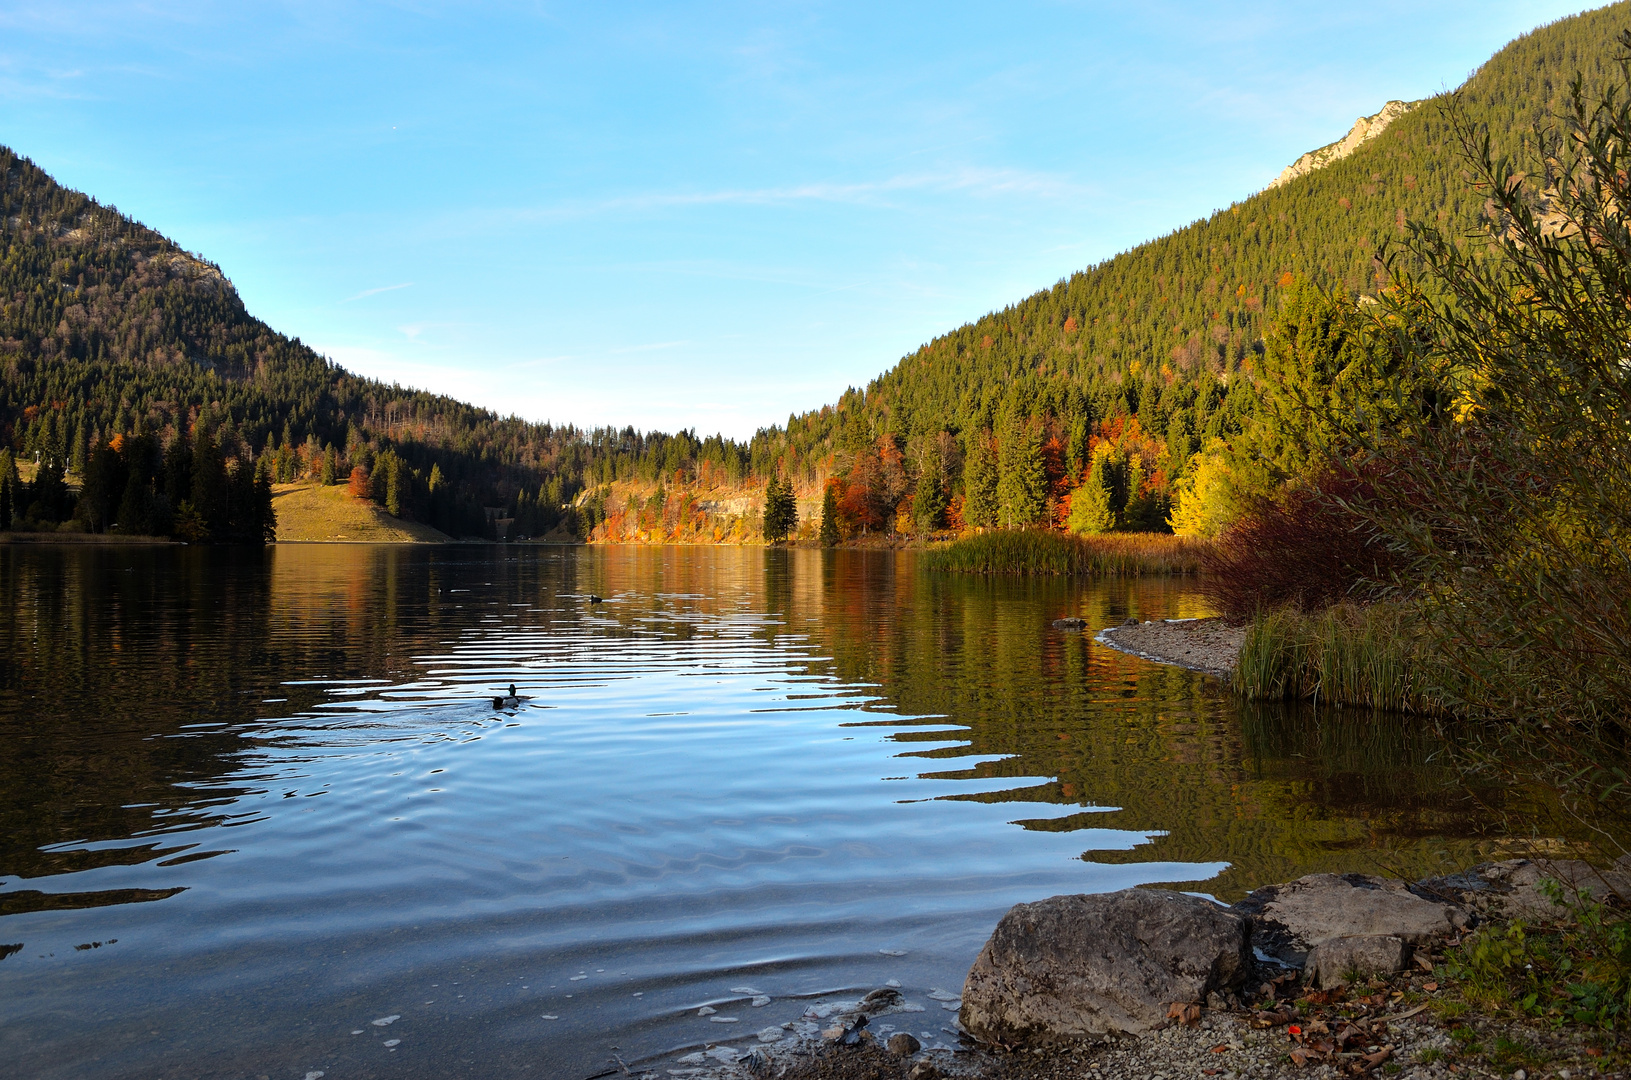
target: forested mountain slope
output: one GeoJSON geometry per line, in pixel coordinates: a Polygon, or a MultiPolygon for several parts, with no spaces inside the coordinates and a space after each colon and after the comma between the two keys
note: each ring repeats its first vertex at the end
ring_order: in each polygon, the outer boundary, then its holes
{"type": "MultiPolygon", "coordinates": [[[[1418,104],[1349,156],[1120,255],[923,345],[862,390],[851,390],[835,405],[791,418],[785,431],[762,433],[762,439],[810,464],[836,449],[852,456],[887,435],[911,461],[945,456],[930,447],[948,429],[968,452],[971,433],[989,429],[998,466],[1012,440],[1031,444],[1019,456],[1040,452],[1048,479],[1045,497],[1063,517],[1065,496],[1088,463],[1096,431],[1125,443],[1131,430],[1144,466],[1144,482],[1173,479],[1206,436],[1229,436],[1250,404],[1249,378],[1281,288],[1297,277],[1359,293],[1376,290],[1378,249],[1404,235],[1407,219],[1431,221],[1452,232],[1478,229],[1484,200],[1466,184],[1445,110],[1448,95],[1418,104]]],[[[1580,71],[1593,94],[1614,74],[1615,34],[1631,25],[1631,4],[1620,3],[1536,29],[1498,52],[1459,89],[1468,119],[1487,127],[1497,153],[1512,152],[1563,103],[1570,78],[1580,71]]],[[[987,513],[1008,514],[1000,496],[987,513]]],[[[1033,493],[1019,517],[1039,502],[1033,493]]],[[[756,445],[756,460],[770,455],[756,445]]]]}
{"type": "MultiPolygon", "coordinates": [[[[259,461],[276,481],[321,471],[327,447],[330,469],[372,471],[396,490],[393,511],[420,517],[456,535],[488,532],[486,506],[530,516],[539,532],[556,523],[576,490],[604,474],[710,464],[733,479],[745,471],[747,448],[724,440],[607,430],[590,432],[505,418],[452,399],[356,377],[250,315],[220,269],[191,255],[155,231],[60,185],[30,161],[0,147],[0,443],[26,461],[56,462],[82,474],[114,435],[145,432],[162,453],[202,424],[229,461],[259,461]]],[[[25,498],[15,496],[17,518],[29,513],[25,498]]],[[[164,499],[162,479],[155,475],[153,497],[164,499]]]]}

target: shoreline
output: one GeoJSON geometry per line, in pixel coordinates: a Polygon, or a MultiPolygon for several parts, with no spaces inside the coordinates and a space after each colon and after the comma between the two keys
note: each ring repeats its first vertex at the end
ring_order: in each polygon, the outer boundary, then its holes
{"type": "Polygon", "coordinates": [[[167,537],[133,536],[114,534],[36,532],[0,532],[0,545],[48,545],[53,544],[76,545],[139,546],[187,546],[184,542],[167,537]]]}
{"type": "Polygon", "coordinates": [[[625,1075],[647,1080],[679,1075],[701,1080],[1095,1080],[1264,1080],[1271,1077],[1341,1078],[1398,1076],[1412,1080],[1624,1080],[1626,1036],[1584,1024],[1561,1025],[1482,1004],[1455,951],[1474,932],[1527,923],[1532,930],[1572,925],[1578,913],[1549,899],[1541,882],[1553,878],[1601,896],[1631,896],[1631,858],[1604,872],[1574,860],[1511,859],[1413,883],[1359,874],[1318,874],[1259,889],[1214,917],[1241,925],[1239,944],[1219,946],[1195,923],[1157,921],[1175,932],[1148,937],[1117,921],[1060,922],[1042,911],[1084,901],[1102,912],[1123,905],[1216,904],[1191,895],[1143,888],[1017,904],[999,924],[949,1009],[958,1010],[957,1023],[944,1027],[954,1045],[922,1046],[910,1031],[930,1025],[941,996],[887,986],[814,1000],[796,1021],[712,1043],[677,1058],[661,1053],[622,1068],[625,1075]],[[1245,965],[1228,980],[1156,989],[1141,985],[1164,971],[1203,971],[1181,957],[1225,956],[1238,947],[1245,965]],[[1031,1018],[1016,1028],[975,1031],[993,1021],[993,1004],[1031,1018]],[[1093,1015],[1109,1018],[1109,1028],[1094,1027],[1093,1015]],[[993,983],[994,964],[1008,972],[993,983]]]}
{"type": "Polygon", "coordinates": [[[1153,662],[1181,667],[1229,681],[1238,662],[1239,652],[1245,636],[1245,629],[1230,627],[1218,617],[1138,622],[1134,620],[1101,630],[1094,636],[1094,640],[1120,652],[1153,662]]]}

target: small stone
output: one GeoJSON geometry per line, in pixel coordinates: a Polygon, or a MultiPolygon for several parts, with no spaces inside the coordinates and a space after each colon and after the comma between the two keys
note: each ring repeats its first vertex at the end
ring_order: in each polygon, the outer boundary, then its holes
{"type": "Polygon", "coordinates": [[[372,1026],[384,1027],[388,1026],[400,1018],[400,1014],[393,1014],[388,1016],[376,1019],[371,1022],[372,1026]]]}
{"type": "Polygon", "coordinates": [[[401,1039],[391,1039],[386,1041],[382,1044],[387,1048],[391,1048],[401,1044],[401,1039]]]}
{"type": "Polygon", "coordinates": [[[708,1006],[702,1006],[696,1013],[697,1016],[710,1016],[718,1012],[715,1008],[708,1006]]]}
{"type": "Polygon", "coordinates": [[[1525,1070],[1520,1068],[1512,1074],[1512,1080],[1527,1080],[1527,1074],[1525,1070]]]}
{"type": "Polygon", "coordinates": [[[708,1018],[712,1023],[732,1024],[739,1022],[739,1018],[728,1016],[712,1016],[708,1018]]]}
{"type": "Polygon", "coordinates": [[[1316,945],[1308,954],[1303,977],[1306,982],[1322,990],[1344,985],[1350,974],[1366,977],[1376,974],[1390,974],[1404,969],[1410,949],[1400,937],[1391,935],[1350,935],[1327,940],[1316,945]]]}
{"type": "Polygon", "coordinates": [[[888,979],[885,984],[887,987],[899,989],[902,985],[897,979],[888,979]]]}
{"type": "Polygon", "coordinates": [[[541,1014],[542,1019],[554,1021],[559,1019],[559,1015],[549,1014],[541,1014]]]}
{"type": "Polygon", "coordinates": [[[905,1032],[897,1032],[889,1037],[886,1047],[890,1053],[899,1056],[909,1056],[918,1052],[922,1045],[918,1039],[909,1033],[905,1032]]]}
{"type": "Polygon", "coordinates": [[[933,988],[927,996],[932,1000],[943,1002],[959,1001],[961,995],[937,988],[933,988]]]}
{"type": "Polygon", "coordinates": [[[359,1035],[364,1033],[363,1029],[355,1029],[349,1033],[354,1036],[359,1035]]]}
{"type": "Polygon", "coordinates": [[[589,976],[581,974],[570,977],[569,981],[581,981],[586,980],[589,976]]]}
{"type": "Polygon", "coordinates": [[[751,1007],[758,1008],[768,1006],[772,999],[767,995],[759,995],[752,998],[751,1003],[751,1007]]]}
{"type": "Polygon", "coordinates": [[[783,1028],[773,1026],[762,1029],[757,1033],[757,1037],[760,1042],[765,1043],[776,1042],[783,1036],[783,1028]]]}
{"type": "Polygon", "coordinates": [[[846,1033],[846,1028],[841,1024],[837,1024],[821,1030],[821,1035],[824,1041],[837,1041],[843,1038],[846,1033]]]}
{"type": "Polygon", "coordinates": [[[940,1080],[943,1074],[932,1062],[925,1061],[915,1064],[908,1074],[908,1080],[940,1080]]]}

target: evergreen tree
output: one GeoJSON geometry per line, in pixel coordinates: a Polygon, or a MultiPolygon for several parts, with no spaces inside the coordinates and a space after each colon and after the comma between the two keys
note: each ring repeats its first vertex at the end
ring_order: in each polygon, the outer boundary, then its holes
{"type": "Polygon", "coordinates": [[[779,474],[772,476],[766,487],[762,529],[765,541],[772,544],[784,542],[796,527],[797,519],[796,501],[791,482],[779,474]]]}
{"type": "Polygon", "coordinates": [[[227,478],[225,463],[212,435],[201,420],[195,431],[192,449],[192,482],[190,504],[207,534],[224,536],[230,527],[227,518],[228,505],[227,478]]]}
{"type": "Polygon", "coordinates": [[[330,486],[334,484],[336,477],[338,461],[337,452],[331,442],[326,447],[323,454],[319,477],[320,484],[324,486],[330,486]]]}
{"type": "Polygon", "coordinates": [[[1031,526],[1040,517],[1046,500],[1046,481],[1039,424],[1034,421],[1023,421],[1016,419],[1009,424],[1002,443],[997,498],[1000,523],[1008,528],[1031,526]]]}
{"type": "Polygon", "coordinates": [[[1111,508],[1110,493],[1104,483],[1101,470],[1091,468],[1089,473],[1072,493],[1067,528],[1073,533],[1080,535],[1094,535],[1110,532],[1116,525],[1116,516],[1111,508]]]}
{"type": "Polygon", "coordinates": [[[164,484],[164,493],[170,506],[178,510],[185,501],[190,507],[192,496],[192,454],[190,441],[185,432],[177,430],[164,456],[165,473],[164,484]]]}
{"type": "Polygon", "coordinates": [[[819,537],[821,544],[826,547],[835,546],[841,539],[841,533],[836,485],[830,480],[824,487],[819,537]]]}
{"type": "Polygon", "coordinates": [[[13,524],[13,506],[19,486],[17,472],[10,448],[0,447],[0,532],[10,531],[13,524]]]}
{"type": "Polygon", "coordinates": [[[944,526],[948,499],[943,480],[943,464],[940,450],[936,440],[930,439],[925,447],[920,466],[919,477],[913,500],[913,514],[920,531],[934,531],[944,526]]]}
{"type": "Polygon", "coordinates": [[[998,505],[997,500],[998,479],[996,458],[993,452],[991,433],[985,430],[970,432],[967,439],[964,470],[964,521],[968,527],[989,527],[997,524],[998,505]]]}
{"type": "Polygon", "coordinates": [[[93,533],[103,533],[118,520],[117,512],[121,495],[126,484],[128,470],[122,455],[106,443],[94,449],[85,465],[80,497],[74,515],[93,533]]]}

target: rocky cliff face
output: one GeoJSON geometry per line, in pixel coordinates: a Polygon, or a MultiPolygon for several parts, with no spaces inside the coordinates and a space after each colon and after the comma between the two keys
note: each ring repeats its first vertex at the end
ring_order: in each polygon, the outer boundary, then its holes
{"type": "Polygon", "coordinates": [[[1343,139],[1304,154],[1295,162],[1286,168],[1268,186],[1272,189],[1348,156],[1366,142],[1380,135],[1393,121],[1421,103],[1390,100],[1374,115],[1357,119],[1351,130],[1343,139]]]}

